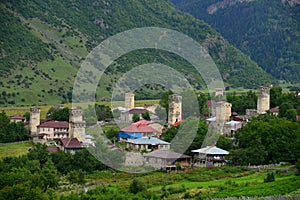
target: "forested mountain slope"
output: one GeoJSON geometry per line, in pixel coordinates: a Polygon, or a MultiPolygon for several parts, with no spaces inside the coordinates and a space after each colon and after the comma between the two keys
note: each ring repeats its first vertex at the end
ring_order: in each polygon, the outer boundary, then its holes
{"type": "Polygon", "coordinates": [[[231,43],[240,49],[244,53],[250,56],[252,60],[256,61],[263,69],[271,74],[276,78],[286,80],[295,83],[300,81],[300,28],[299,24],[300,18],[300,1],[296,0],[188,0],[171,0],[180,10],[185,11],[191,14],[195,17],[203,20],[208,23],[218,31],[231,43]]]}
{"type": "MultiPolygon", "coordinates": [[[[202,44],[207,49],[219,68],[226,83],[234,87],[256,88],[257,86],[270,84],[274,79],[264,71],[253,61],[227,42],[218,32],[202,21],[195,19],[191,16],[179,11],[170,3],[164,0],[138,0],[124,1],[120,0],[110,1],[105,0],[63,1],[53,0],[49,1],[39,0],[32,1],[22,0],[2,1],[0,5],[0,19],[1,23],[0,30],[0,47],[1,51],[0,64],[1,77],[0,84],[1,93],[0,100],[0,105],[15,104],[52,104],[70,101],[73,83],[77,70],[87,54],[103,40],[117,33],[134,28],[152,26],[174,29],[186,34],[202,44]]],[[[199,89],[204,87],[200,77],[190,64],[181,58],[172,54],[160,51],[144,50],[146,51],[133,52],[117,60],[115,64],[107,71],[97,93],[97,100],[105,100],[112,91],[113,86],[123,73],[138,65],[155,61],[168,65],[185,74],[194,86],[199,89]]],[[[138,91],[138,98],[157,97],[157,90],[162,88],[157,86],[145,86],[150,93],[146,95],[145,90],[138,91]]]]}

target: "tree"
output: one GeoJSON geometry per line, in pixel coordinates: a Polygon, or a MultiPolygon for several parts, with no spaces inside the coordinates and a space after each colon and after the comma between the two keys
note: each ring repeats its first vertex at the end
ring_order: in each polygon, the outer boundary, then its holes
{"type": "Polygon", "coordinates": [[[272,108],[280,105],[281,104],[282,88],[278,86],[273,86],[270,90],[270,107],[272,108]]]}
{"type": "Polygon", "coordinates": [[[30,120],[30,112],[27,112],[22,116],[25,117],[27,122],[30,120]]]}
{"type": "Polygon", "coordinates": [[[150,120],[151,118],[150,119],[150,115],[149,111],[145,111],[147,112],[142,113],[142,118],[145,120],[150,120]]]}
{"type": "Polygon", "coordinates": [[[58,177],[57,170],[54,165],[51,159],[49,159],[45,164],[42,169],[41,176],[41,178],[43,182],[43,188],[41,188],[45,191],[47,191],[48,188],[56,188],[58,185],[58,177]]]}
{"type": "Polygon", "coordinates": [[[292,121],[296,121],[297,111],[296,109],[289,109],[285,112],[285,116],[288,120],[292,121]]]}
{"type": "Polygon", "coordinates": [[[140,180],[135,178],[131,183],[129,187],[129,192],[133,193],[134,194],[138,194],[136,193],[141,192],[145,190],[146,188],[144,183],[140,180]]]}
{"type": "Polygon", "coordinates": [[[56,109],[52,107],[48,110],[47,115],[47,117],[53,119],[53,120],[62,121],[69,121],[69,115],[70,115],[69,113],[70,111],[68,107],[67,107],[60,109],[56,109]]]}
{"type": "Polygon", "coordinates": [[[84,174],[85,173],[81,170],[74,170],[70,171],[67,175],[67,179],[71,182],[69,183],[73,183],[84,184],[85,183],[84,174]]]}
{"type": "Polygon", "coordinates": [[[132,117],[132,121],[134,122],[138,122],[140,119],[140,118],[139,114],[135,113],[134,113],[132,117]]]}
{"type": "Polygon", "coordinates": [[[169,96],[174,93],[170,90],[166,92],[161,96],[159,103],[160,106],[165,109],[166,113],[166,117],[168,121],[169,102],[169,96]]]}
{"type": "Polygon", "coordinates": [[[287,110],[292,109],[293,109],[293,105],[290,103],[282,103],[279,108],[279,117],[286,117],[286,114],[287,110]]]}

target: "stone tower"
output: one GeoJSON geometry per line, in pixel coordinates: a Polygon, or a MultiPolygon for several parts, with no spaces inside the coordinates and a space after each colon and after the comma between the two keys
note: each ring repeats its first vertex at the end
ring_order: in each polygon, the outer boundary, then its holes
{"type": "Polygon", "coordinates": [[[168,124],[171,125],[181,120],[182,120],[182,96],[181,96],[177,94],[173,94],[169,96],[169,103],[168,120],[168,124]]]}
{"type": "Polygon", "coordinates": [[[135,104],[134,106],[134,93],[125,93],[125,107],[127,108],[131,108],[129,109],[134,108],[135,104]]]}
{"type": "Polygon", "coordinates": [[[224,94],[224,89],[222,88],[215,88],[215,96],[223,96],[224,94]]]}
{"type": "Polygon", "coordinates": [[[258,89],[258,94],[257,109],[257,113],[261,114],[266,112],[266,111],[270,109],[270,89],[271,88],[267,87],[260,86],[258,89]]]}
{"type": "Polygon", "coordinates": [[[77,109],[72,109],[70,110],[69,125],[69,136],[72,138],[76,138],[81,142],[83,142],[85,139],[85,133],[86,123],[87,122],[83,121],[83,113],[82,109],[79,109],[75,108],[77,109]]]}
{"type": "Polygon", "coordinates": [[[31,135],[36,134],[37,132],[37,126],[40,125],[40,109],[35,107],[31,107],[30,110],[30,116],[29,129],[31,133],[31,135]]]}
{"type": "Polygon", "coordinates": [[[219,123],[224,123],[229,121],[231,116],[231,110],[232,104],[227,102],[221,101],[222,102],[217,102],[216,105],[216,122],[219,123]]]}

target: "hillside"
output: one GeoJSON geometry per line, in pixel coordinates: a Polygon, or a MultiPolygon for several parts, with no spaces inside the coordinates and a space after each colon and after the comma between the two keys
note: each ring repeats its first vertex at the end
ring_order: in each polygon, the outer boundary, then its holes
{"type": "MultiPolygon", "coordinates": [[[[97,1],[93,0],[81,1],[44,1],[40,0],[30,1],[21,0],[19,1],[1,1],[0,5],[1,15],[1,30],[0,47],[2,52],[0,62],[1,79],[0,84],[0,105],[31,105],[52,104],[69,102],[72,94],[72,85],[78,69],[87,54],[102,41],[110,36],[123,31],[138,27],[155,26],[173,29],[186,34],[201,43],[204,48],[208,49],[210,54],[219,68],[227,85],[235,87],[255,88],[259,85],[270,84],[274,79],[264,71],[253,61],[227,42],[218,32],[205,23],[177,10],[172,4],[166,1],[150,1],[144,0],[120,1],[97,1]]],[[[106,72],[97,92],[97,100],[107,100],[115,83],[123,73],[140,64],[156,61],[172,67],[186,75],[191,83],[196,89],[204,88],[202,80],[192,66],[183,59],[170,53],[150,49],[131,53],[120,58],[106,72]]],[[[137,98],[157,98],[160,94],[157,90],[163,87],[147,85],[137,93],[137,98]]]]}
{"type": "Polygon", "coordinates": [[[281,79],[296,83],[300,82],[300,48],[299,44],[300,40],[299,24],[300,16],[300,2],[296,0],[232,0],[194,0],[190,1],[182,0],[170,0],[181,10],[187,12],[199,19],[201,19],[208,23],[218,31],[231,43],[240,49],[241,51],[249,56],[255,61],[266,71],[278,79],[281,79]]]}

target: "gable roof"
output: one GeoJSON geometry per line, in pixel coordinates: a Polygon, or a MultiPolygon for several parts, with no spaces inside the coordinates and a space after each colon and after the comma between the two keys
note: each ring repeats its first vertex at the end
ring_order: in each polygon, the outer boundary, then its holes
{"type": "Polygon", "coordinates": [[[16,115],[9,118],[12,119],[16,119],[25,120],[26,118],[22,116],[18,115],[16,115]]]}
{"type": "Polygon", "coordinates": [[[130,109],[129,112],[131,114],[138,113],[136,114],[141,114],[147,112],[148,110],[144,108],[132,108],[134,109],[130,109]]]}
{"type": "Polygon", "coordinates": [[[277,106],[275,107],[270,109],[270,112],[273,113],[278,113],[279,111],[279,106],[277,106]]]}
{"type": "Polygon", "coordinates": [[[131,124],[131,125],[121,129],[120,132],[135,133],[153,133],[157,132],[156,130],[149,126],[143,123],[135,123],[131,124]]]}
{"type": "Polygon", "coordinates": [[[156,158],[171,159],[186,158],[190,158],[192,157],[184,154],[179,153],[169,150],[155,150],[155,151],[142,155],[145,157],[151,157],[156,158]]]}
{"type": "Polygon", "coordinates": [[[81,149],[82,147],[81,143],[79,142],[77,138],[60,138],[60,140],[62,144],[62,146],[66,149],[81,149]]]}
{"type": "Polygon", "coordinates": [[[156,145],[167,145],[171,144],[167,142],[159,139],[155,137],[143,137],[141,138],[140,138],[132,140],[127,141],[128,143],[137,144],[141,144],[156,145]]]}
{"type": "Polygon", "coordinates": [[[217,103],[213,100],[207,100],[206,105],[209,107],[214,107],[216,104],[217,103]]]}
{"type": "Polygon", "coordinates": [[[65,121],[58,121],[50,120],[52,121],[47,121],[37,126],[37,127],[44,128],[69,128],[69,123],[65,121]]]}
{"type": "Polygon", "coordinates": [[[225,150],[219,148],[215,146],[209,146],[199,149],[190,151],[192,152],[204,154],[213,155],[225,155],[229,154],[229,152],[225,150]]]}

